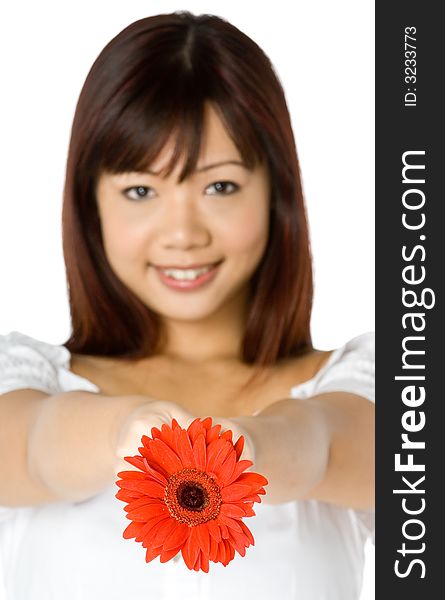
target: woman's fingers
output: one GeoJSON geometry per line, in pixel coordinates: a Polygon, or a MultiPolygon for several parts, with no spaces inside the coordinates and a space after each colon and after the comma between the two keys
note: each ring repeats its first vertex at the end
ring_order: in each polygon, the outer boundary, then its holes
{"type": "MultiPolygon", "coordinates": [[[[187,429],[196,417],[177,403],[153,400],[139,407],[132,412],[122,425],[115,451],[116,460],[115,469],[115,476],[120,471],[134,469],[132,465],[124,460],[124,456],[134,456],[138,454],[138,449],[142,444],[141,439],[143,435],[150,436],[153,427],[160,429],[164,423],[170,426],[174,418],[183,429],[187,429]]],[[[221,424],[221,433],[232,430],[232,441],[234,445],[242,435],[244,439],[244,445],[240,459],[255,462],[255,451],[253,442],[249,434],[243,426],[234,419],[219,417],[212,417],[213,424],[221,424]]],[[[210,415],[200,415],[202,419],[210,415]]]]}
{"type": "Polygon", "coordinates": [[[175,418],[181,427],[186,429],[196,417],[184,409],[178,404],[166,401],[152,400],[137,408],[128,415],[121,427],[118,437],[115,449],[115,453],[119,470],[122,470],[122,465],[127,469],[132,467],[127,462],[123,460],[125,456],[133,456],[138,454],[138,449],[142,444],[141,439],[143,435],[151,436],[151,431],[154,426],[160,430],[163,424],[171,425],[172,419],[175,418]]]}

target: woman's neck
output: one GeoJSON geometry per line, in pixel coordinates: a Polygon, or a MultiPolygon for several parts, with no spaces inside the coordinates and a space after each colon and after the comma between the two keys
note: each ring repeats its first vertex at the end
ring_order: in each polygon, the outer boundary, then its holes
{"type": "Polygon", "coordinates": [[[160,349],[159,354],[175,361],[192,364],[215,363],[237,361],[241,361],[241,346],[244,333],[246,314],[244,305],[238,302],[224,308],[218,312],[205,319],[192,321],[168,319],[163,320],[163,342],[160,349]]]}

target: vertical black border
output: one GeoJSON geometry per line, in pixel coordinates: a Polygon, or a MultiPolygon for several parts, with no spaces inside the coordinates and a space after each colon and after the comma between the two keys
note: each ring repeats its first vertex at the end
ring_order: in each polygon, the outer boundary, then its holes
{"type": "MultiPolygon", "coordinates": [[[[445,104],[442,97],[444,62],[444,23],[440,18],[441,3],[404,1],[385,2],[377,0],[376,7],[376,333],[376,460],[376,598],[429,599],[442,597],[445,568],[442,557],[445,540],[443,518],[439,508],[442,504],[442,484],[445,458],[445,394],[440,375],[445,372],[445,355],[442,351],[442,337],[445,332],[444,299],[445,219],[441,218],[445,204],[440,175],[445,171],[443,143],[445,104]],[[411,409],[402,402],[403,387],[416,384],[425,386],[425,401],[415,409],[417,423],[423,410],[426,419],[423,429],[409,435],[410,439],[425,442],[425,449],[402,450],[403,413],[411,409]],[[416,27],[416,82],[405,81],[405,27],[416,27]],[[402,183],[403,152],[423,150],[426,154],[407,158],[411,163],[424,164],[424,184],[402,183]],[[415,357],[415,364],[425,364],[424,371],[402,369],[402,338],[412,335],[425,336],[425,341],[411,341],[411,347],[426,353],[415,357]],[[435,304],[433,308],[403,306],[402,287],[417,291],[420,303],[422,289],[428,288],[434,291],[435,304]],[[408,187],[423,189],[426,200],[422,210],[408,212],[403,206],[402,197],[408,187]],[[424,523],[426,533],[418,540],[406,540],[401,529],[407,520],[417,518],[424,523]],[[394,455],[401,452],[402,462],[406,462],[408,453],[412,453],[414,462],[425,465],[425,472],[396,472],[394,455]],[[409,325],[404,330],[402,316],[413,311],[424,314],[424,329],[415,333],[409,325]],[[403,211],[413,217],[425,213],[425,226],[420,230],[407,230],[402,223],[403,211]],[[425,269],[424,282],[407,286],[402,277],[403,268],[414,264],[415,277],[420,277],[422,265],[425,269]],[[426,493],[395,494],[393,490],[407,488],[402,479],[403,475],[413,483],[421,477],[426,479],[415,488],[426,493]],[[421,261],[422,251],[418,250],[410,262],[402,257],[402,247],[406,245],[408,256],[417,244],[424,246],[425,260],[421,261]],[[403,106],[407,88],[415,88],[417,106],[403,106]],[[425,508],[420,515],[407,515],[402,508],[403,496],[409,508],[420,508],[424,498],[425,508]],[[395,380],[396,375],[425,375],[425,382],[395,380]],[[409,550],[419,550],[403,557],[399,550],[404,542],[409,550]],[[400,560],[399,569],[406,577],[396,576],[395,560],[400,560]],[[424,563],[424,578],[421,563],[409,564],[417,558],[424,563]]],[[[422,531],[421,525],[411,524],[406,530],[413,536],[422,531]]],[[[431,302],[432,294],[427,293],[424,304],[431,302]]]]}

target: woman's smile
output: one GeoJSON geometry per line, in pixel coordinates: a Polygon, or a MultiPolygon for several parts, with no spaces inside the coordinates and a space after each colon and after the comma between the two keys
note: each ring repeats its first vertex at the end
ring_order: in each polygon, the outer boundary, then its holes
{"type": "Polygon", "coordinates": [[[161,282],[168,287],[175,290],[184,291],[191,291],[202,288],[204,285],[208,285],[216,276],[222,261],[198,268],[176,268],[170,267],[166,268],[154,267],[157,273],[161,282]]]}

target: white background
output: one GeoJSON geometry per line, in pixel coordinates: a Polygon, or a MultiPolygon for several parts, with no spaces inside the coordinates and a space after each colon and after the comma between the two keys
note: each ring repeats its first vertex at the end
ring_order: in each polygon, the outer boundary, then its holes
{"type": "MultiPolygon", "coordinates": [[[[283,84],[290,109],[299,154],[310,225],[315,277],[315,294],[312,327],[315,348],[332,350],[356,335],[374,329],[374,2],[302,0],[265,2],[247,2],[222,0],[104,1],[79,0],[69,3],[45,0],[35,3],[30,0],[2,3],[0,47],[2,81],[0,150],[2,168],[0,198],[0,334],[16,330],[51,343],[62,343],[69,335],[69,317],[61,239],[61,208],[64,173],[71,122],[78,95],[91,64],[106,43],[132,21],[153,14],[183,9],[196,13],[212,13],[224,17],[253,38],[270,57],[283,84]]],[[[374,598],[373,569],[373,549],[368,545],[363,600],[374,598]]]]}

